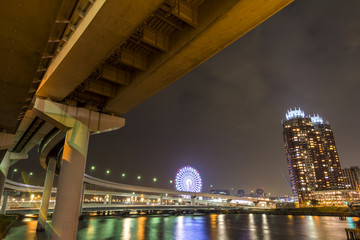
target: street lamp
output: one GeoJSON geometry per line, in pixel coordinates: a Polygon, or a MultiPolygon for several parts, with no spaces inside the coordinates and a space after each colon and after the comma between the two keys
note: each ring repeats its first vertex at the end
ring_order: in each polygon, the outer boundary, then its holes
{"type": "Polygon", "coordinates": [[[110,170],[106,170],[106,174],[109,175],[110,174],[110,170]]]}
{"type": "Polygon", "coordinates": [[[169,183],[172,184],[173,182],[173,180],[170,180],[169,183]]]}
{"type": "Polygon", "coordinates": [[[157,178],[153,178],[153,181],[154,183],[157,182],[157,178]]]}
{"type": "Polygon", "coordinates": [[[141,176],[140,175],[136,177],[138,178],[136,179],[141,180],[141,176]]]}
{"type": "Polygon", "coordinates": [[[124,173],[123,172],[121,176],[124,177],[127,175],[124,173]]]}
{"type": "Polygon", "coordinates": [[[33,176],[33,172],[30,172],[28,176],[28,182],[27,180],[28,184],[30,184],[30,177],[33,176]]]}
{"type": "Polygon", "coordinates": [[[91,166],[91,171],[94,171],[95,170],[95,166],[91,166]]]}
{"type": "Polygon", "coordinates": [[[16,168],[14,169],[13,169],[11,177],[11,181],[13,178],[14,173],[17,173],[18,170],[16,168]]]}

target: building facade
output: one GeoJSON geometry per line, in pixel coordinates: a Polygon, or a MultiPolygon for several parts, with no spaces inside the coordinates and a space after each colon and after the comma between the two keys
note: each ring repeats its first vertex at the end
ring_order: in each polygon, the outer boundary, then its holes
{"type": "Polygon", "coordinates": [[[359,200],[360,195],[359,191],[353,190],[324,190],[322,191],[314,191],[313,194],[314,199],[316,199],[320,205],[327,206],[346,206],[348,203],[359,200]]]}
{"type": "Polygon", "coordinates": [[[357,166],[353,166],[351,167],[342,169],[344,180],[345,188],[348,189],[356,190],[360,190],[360,168],[357,166]]]}
{"type": "Polygon", "coordinates": [[[344,183],[339,160],[332,131],[329,124],[324,122],[322,118],[318,115],[310,116],[305,116],[305,114],[300,108],[295,110],[289,109],[286,115],[286,119],[282,121],[283,129],[283,136],[292,193],[295,200],[302,204],[314,198],[313,191],[344,189],[344,183]]]}

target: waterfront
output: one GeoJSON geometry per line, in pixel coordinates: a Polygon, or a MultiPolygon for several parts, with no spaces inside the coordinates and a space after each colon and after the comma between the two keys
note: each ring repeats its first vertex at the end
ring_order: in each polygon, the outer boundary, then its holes
{"type": "MultiPolygon", "coordinates": [[[[149,216],[129,217],[103,216],[91,217],[79,222],[77,239],[95,239],[139,239],[194,239],[198,240],[207,239],[252,239],[266,240],[277,239],[346,239],[344,228],[350,228],[359,227],[359,218],[349,218],[340,221],[338,217],[318,216],[266,215],[264,214],[209,214],[211,215],[190,216],[149,216]]],[[[35,218],[25,218],[13,226],[5,240],[30,239],[47,239],[45,232],[36,236],[35,230],[37,222],[35,218]]]]}

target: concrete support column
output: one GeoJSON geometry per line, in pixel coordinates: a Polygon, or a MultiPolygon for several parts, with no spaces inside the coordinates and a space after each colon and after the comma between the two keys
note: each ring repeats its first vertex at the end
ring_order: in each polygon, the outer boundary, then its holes
{"type": "Polygon", "coordinates": [[[9,193],[8,192],[4,192],[2,205],[1,207],[0,214],[4,214],[6,213],[6,209],[7,201],[9,193]]]}
{"type": "Polygon", "coordinates": [[[105,206],[107,202],[107,200],[106,195],[105,195],[103,200],[104,204],[105,206]]]}
{"type": "Polygon", "coordinates": [[[50,158],[48,162],[47,170],[44,184],[44,188],[42,198],[39,215],[37,227],[36,231],[44,231],[45,229],[46,223],[49,204],[49,199],[50,201],[52,187],[55,173],[56,163],[56,159],[54,158],[50,158]]]}
{"type": "Polygon", "coordinates": [[[196,196],[191,196],[191,206],[194,206],[195,204],[195,202],[196,196]]]}
{"type": "Polygon", "coordinates": [[[49,239],[65,239],[67,240],[76,239],[81,195],[85,168],[89,136],[89,131],[87,126],[80,121],[76,120],[74,127],[67,131],[64,146],[62,164],[59,179],[57,192],[56,203],[52,224],[53,230],[49,239]]]}
{"type": "Polygon", "coordinates": [[[125,119],[79,107],[53,102],[47,99],[36,98],[34,105],[33,110],[37,116],[66,132],[63,154],[62,164],[59,177],[56,201],[52,223],[52,231],[49,239],[56,239],[75,240],[76,236],[80,209],[80,201],[82,194],[83,179],[85,168],[89,137],[90,132],[94,134],[119,129],[125,125],[125,119]]]}
{"type": "Polygon", "coordinates": [[[112,200],[112,195],[109,195],[109,204],[111,204],[112,200]]]}
{"type": "Polygon", "coordinates": [[[85,192],[86,184],[84,181],[83,183],[81,195],[80,204],[79,214],[79,218],[82,218],[83,210],[83,206],[85,193],[83,192],[85,192]]]}
{"type": "Polygon", "coordinates": [[[7,151],[4,157],[1,162],[0,167],[0,201],[2,198],[5,182],[7,177],[8,171],[10,164],[10,153],[11,152],[7,151]]]}
{"type": "Polygon", "coordinates": [[[162,205],[163,203],[163,195],[160,195],[160,200],[159,204],[162,205]]]}

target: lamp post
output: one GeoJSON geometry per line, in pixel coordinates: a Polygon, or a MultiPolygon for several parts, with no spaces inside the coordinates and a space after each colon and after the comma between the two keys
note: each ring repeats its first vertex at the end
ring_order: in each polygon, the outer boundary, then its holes
{"type": "Polygon", "coordinates": [[[30,184],[30,177],[33,176],[33,172],[30,172],[28,175],[28,179],[27,184],[30,184]]]}
{"type": "Polygon", "coordinates": [[[153,182],[156,183],[157,182],[157,178],[153,178],[153,182]]]}
{"type": "Polygon", "coordinates": [[[15,172],[16,174],[18,170],[15,168],[15,170],[14,168],[12,172],[11,179],[9,180],[13,180],[13,176],[15,172]]]}
{"type": "Polygon", "coordinates": [[[126,174],[124,173],[121,174],[122,178],[125,178],[126,174]]]}
{"type": "Polygon", "coordinates": [[[136,177],[138,178],[136,179],[141,180],[141,176],[140,175],[136,177]]]}

